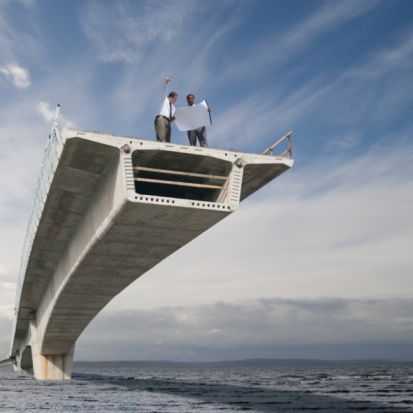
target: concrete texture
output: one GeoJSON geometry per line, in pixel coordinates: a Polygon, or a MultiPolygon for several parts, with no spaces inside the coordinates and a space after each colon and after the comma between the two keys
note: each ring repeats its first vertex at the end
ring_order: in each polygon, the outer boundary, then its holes
{"type": "MultiPolygon", "coordinates": [[[[289,159],[154,142],[81,131],[64,131],[64,149],[54,176],[37,230],[24,279],[17,314],[16,326],[12,340],[12,356],[16,357],[18,368],[33,372],[37,379],[70,379],[75,342],[86,326],[111,299],[148,270],[235,210],[240,201],[292,166],[293,161],[289,159]],[[168,186],[168,197],[136,192],[134,167],[139,166],[212,175],[229,176],[224,190],[190,189],[181,190],[179,186],[168,186]],[[174,190],[179,197],[173,197],[174,190]]],[[[219,179],[212,177],[185,177],[187,181],[210,185],[219,183],[219,179]]],[[[155,193],[165,193],[165,186],[151,183],[141,186],[155,193]]]]}

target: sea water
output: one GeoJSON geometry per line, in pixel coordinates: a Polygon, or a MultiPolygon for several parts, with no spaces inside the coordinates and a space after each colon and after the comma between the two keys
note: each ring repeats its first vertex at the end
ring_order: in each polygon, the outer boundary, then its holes
{"type": "Polygon", "coordinates": [[[249,361],[233,363],[188,363],[142,362],[76,363],[74,367],[73,380],[64,382],[40,382],[25,374],[17,374],[10,368],[0,368],[0,412],[166,412],[237,412],[241,411],[262,412],[305,412],[309,411],[326,412],[413,412],[413,363],[367,362],[310,362],[304,361],[286,362],[264,361],[249,361]]]}

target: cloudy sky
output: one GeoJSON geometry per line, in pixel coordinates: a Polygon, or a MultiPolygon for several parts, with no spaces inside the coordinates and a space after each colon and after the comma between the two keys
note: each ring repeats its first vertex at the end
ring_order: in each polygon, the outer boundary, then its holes
{"type": "MultiPolygon", "coordinates": [[[[214,125],[208,129],[209,146],[255,152],[263,150],[289,129],[293,129],[295,167],[242,204],[240,210],[144,275],[110,303],[81,336],[76,348],[76,359],[133,359],[214,360],[267,357],[294,358],[392,358],[413,359],[413,218],[413,3],[409,1],[252,1],[96,1],[0,0],[0,357],[8,352],[20,253],[42,155],[55,105],[60,102],[67,126],[154,139],[153,120],[160,103],[163,76],[172,74],[172,88],[179,93],[178,107],[189,92],[207,100],[213,108],[214,125]]],[[[187,143],[186,135],[173,129],[173,142],[187,143]]]]}

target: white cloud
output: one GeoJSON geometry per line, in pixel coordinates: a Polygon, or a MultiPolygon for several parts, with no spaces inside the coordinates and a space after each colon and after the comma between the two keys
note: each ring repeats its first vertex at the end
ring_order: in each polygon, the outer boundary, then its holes
{"type": "Polygon", "coordinates": [[[37,111],[43,118],[46,122],[51,123],[54,119],[55,115],[55,111],[54,111],[50,108],[50,104],[51,103],[42,101],[38,103],[37,107],[37,111]]]}
{"type": "Polygon", "coordinates": [[[37,0],[18,0],[22,5],[28,8],[32,8],[35,5],[36,1],[37,0]]]}
{"type": "MultiPolygon", "coordinates": [[[[208,129],[208,137],[211,144],[217,147],[230,147],[238,150],[248,147],[262,139],[262,150],[272,143],[270,139],[274,140],[290,129],[300,128],[302,133],[311,138],[307,125],[317,118],[320,125],[332,125],[338,136],[326,136],[325,149],[334,150],[343,150],[356,147],[363,139],[363,129],[372,123],[390,124],[404,113],[405,108],[410,104],[412,95],[411,68],[413,64],[413,47],[411,31],[396,42],[367,57],[353,67],[338,74],[335,78],[322,81],[318,78],[309,80],[304,84],[285,90],[282,85],[278,85],[261,89],[225,110],[214,114],[214,127],[208,129]],[[338,129],[344,125],[345,131],[338,129]]],[[[318,142],[324,137],[319,135],[318,142]]]]}
{"type": "MultiPolygon", "coordinates": [[[[14,303],[16,287],[16,284],[11,282],[4,282],[0,281],[0,319],[3,318],[10,320],[14,317],[14,303]]],[[[3,335],[0,330],[0,336],[3,335]]],[[[1,360],[1,353],[0,358],[1,360]]]]}
{"type": "Polygon", "coordinates": [[[82,27],[87,36],[97,50],[99,58],[104,61],[122,61],[131,62],[143,57],[146,46],[164,44],[172,46],[172,42],[186,20],[196,8],[197,2],[193,1],[183,1],[177,2],[166,0],[162,2],[141,2],[138,7],[132,3],[117,3],[103,9],[100,3],[91,0],[85,10],[82,21],[82,27]]]}
{"type": "Polygon", "coordinates": [[[7,282],[0,282],[0,290],[9,291],[15,291],[15,287],[16,287],[15,283],[7,282]]]}
{"type": "Polygon", "coordinates": [[[379,4],[379,1],[373,1],[373,0],[361,2],[356,0],[350,0],[343,2],[326,2],[314,11],[292,25],[288,31],[278,32],[261,40],[258,45],[254,44],[249,50],[243,50],[242,55],[237,57],[237,66],[228,68],[228,74],[241,77],[249,76],[253,73],[261,73],[269,68],[273,68],[284,64],[307,48],[309,44],[327,33],[338,29],[348,22],[369,12],[379,4]]]}
{"type": "Polygon", "coordinates": [[[11,4],[12,2],[13,1],[16,3],[20,3],[21,4],[25,7],[30,8],[35,4],[35,0],[4,0],[0,0],[0,6],[6,6],[11,4]]]}
{"type": "Polygon", "coordinates": [[[413,34],[411,30],[408,30],[402,37],[399,42],[388,47],[380,50],[371,55],[365,63],[347,72],[345,76],[354,77],[359,77],[365,79],[365,80],[378,79],[386,75],[395,70],[399,71],[404,69],[411,70],[413,63],[413,34]]]}
{"type": "Polygon", "coordinates": [[[327,2],[321,7],[308,17],[289,30],[281,39],[281,49],[283,52],[287,50],[292,51],[302,47],[306,44],[323,34],[331,30],[337,30],[343,24],[353,19],[361,16],[369,12],[380,3],[372,0],[362,2],[355,0],[349,0],[345,2],[333,3],[327,2]]]}
{"type": "MultiPolygon", "coordinates": [[[[51,124],[55,117],[56,110],[52,110],[49,102],[42,101],[38,103],[36,107],[37,111],[43,118],[47,123],[51,124]]],[[[73,122],[67,119],[62,115],[60,113],[59,118],[59,123],[63,126],[69,128],[74,128],[74,125],[75,126],[73,122]]]]}
{"type": "Polygon", "coordinates": [[[12,320],[8,317],[4,317],[2,316],[2,312],[0,310],[0,360],[6,358],[9,352],[10,346],[10,339],[12,327],[12,320]]]}
{"type": "Polygon", "coordinates": [[[39,42],[39,32],[38,27],[35,23],[33,10],[36,3],[34,0],[20,0],[16,1],[4,0],[0,2],[0,63],[7,72],[2,75],[8,77],[15,87],[25,88],[30,85],[30,78],[27,69],[22,68],[14,62],[18,61],[33,60],[38,62],[43,58],[42,54],[44,42],[39,42]],[[17,16],[18,25],[13,19],[17,16]],[[10,64],[5,65],[6,61],[10,64]]]}
{"type": "Polygon", "coordinates": [[[83,360],[116,359],[122,354],[122,359],[137,360],[165,359],[180,360],[215,360],[266,357],[294,357],[299,358],[326,357],[325,349],[336,358],[356,358],[363,354],[368,357],[413,358],[411,347],[413,343],[413,303],[411,299],[399,298],[344,299],[336,298],[303,298],[285,299],[271,298],[230,302],[225,301],[202,305],[171,307],[158,307],[151,310],[133,310],[113,312],[102,312],[80,338],[77,349],[77,357],[83,360]]]}
{"type": "Polygon", "coordinates": [[[362,137],[360,133],[355,131],[350,131],[345,133],[326,143],[325,148],[328,150],[332,150],[336,149],[341,150],[345,150],[356,147],[361,143],[362,137]]]}
{"type": "Polygon", "coordinates": [[[28,70],[22,67],[15,63],[0,67],[0,73],[14,86],[18,89],[26,89],[31,85],[30,76],[28,70]]]}

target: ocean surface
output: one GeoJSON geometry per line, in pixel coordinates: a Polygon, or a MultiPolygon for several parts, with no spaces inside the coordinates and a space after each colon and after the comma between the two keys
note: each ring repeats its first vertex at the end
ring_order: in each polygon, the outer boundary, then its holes
{"type": "Polygon", "coordinates": [[[297,361],[293,362],[252,361],[231,363],[185,363],[147,362],[75,363],[73,380],[65,382],[40,382],[27,375],[17,374],[9,367],[0,368],[0,412],[178,412],[302,412],[413,412],[413,363],[355,362],[315,362],[297,361]]]}

